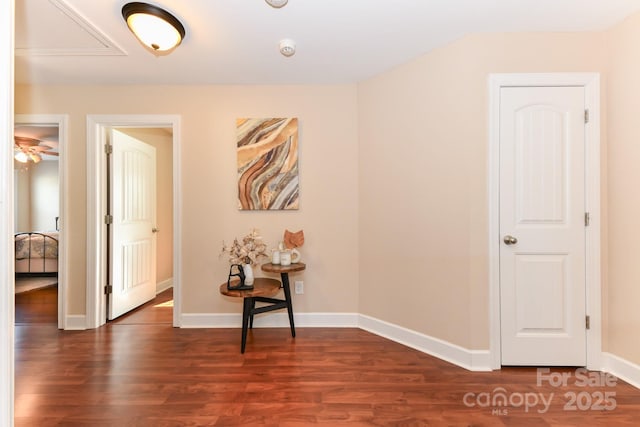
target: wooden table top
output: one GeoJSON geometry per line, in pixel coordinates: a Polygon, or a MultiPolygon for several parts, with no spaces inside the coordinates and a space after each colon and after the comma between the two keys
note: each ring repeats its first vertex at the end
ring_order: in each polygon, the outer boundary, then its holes
{"type": "MultiPolygon", "coordinates": [[[[228,290],[226,282],[220,285],[219,289],[221,294],[232,297],[243,297],[270,296],[276,294],[279,290],[281,285],[280,280],[268,278],[255,278],[253,286],[253,289],[243,290],[228,290]]],[[[237,279],[235,282],[239,282],[237,279]]]]}
{"type": "Polygon", "coordinates": [[[305,270],[306,264],[298,262],[300,263],[293,263],[287,266],[284,266],[277,264],[268,263],[262,264],[261,269],[266,272],[279,273],[284,273],[295,272],[305,270]]]}

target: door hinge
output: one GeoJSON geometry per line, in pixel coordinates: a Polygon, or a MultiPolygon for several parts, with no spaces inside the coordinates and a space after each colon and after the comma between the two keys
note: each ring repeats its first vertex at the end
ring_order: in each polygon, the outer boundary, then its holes
{"type": "Polygon", "coordinates": [[[585,318],[585,325],[587,330],[591,329],[590,328],[590,317],[588,314],[585,318]]]}
{"type": "Polygon", "coordinates": [[[106,285],[104,291],[105,289],[105,295],[109,295],[112,294],[113,290],[113,287],[110,285],[106,285]]]}
{"type": "Polygon", "coordinates": [[[105,224],[109,225],[113,223],[113,216],[108,214],[104,217],[105,224]]]}
{"type": "Polygon", "coordinates": [[[589,226],[590,224],[590,216],[589,212],[585,212],[584,217],[584,222],[585,226],[589,226]]]}
{"type": "Polygon", "coordinates": [[[585,124],[589,123],[590,119],[589,109],[585,109],[584,117],[585,123],[585,124]]]}
{"type": "Polygon", "coordinates": [[[112,145],[108,144],[105,144],[105,152],[107,155],[112,154],[113,150],[113,149],[112,145]]]}

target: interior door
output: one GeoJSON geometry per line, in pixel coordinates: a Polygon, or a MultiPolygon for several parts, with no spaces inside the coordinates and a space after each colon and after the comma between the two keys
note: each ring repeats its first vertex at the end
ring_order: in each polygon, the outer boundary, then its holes
{"type": "Polygon", "coordinates": [[[585,96],[583,87],[514,87],[501,89],[500,100],[500,240],[501,361],[503,365],[533,365],[584,366],[586,362],[586,343],[585,306],[586,300],[585,261],[585,96]]]}
{"type": "Polygon", "coordinates": [[[156,239],[155,235],[156,213],[156,151],[154,147],[116,130],[111,130],[110,139],[113,150],[110,159],[110,172],[111,176],[110,195],[112,222],[110,238],[110,283],[113,289],[109,296],[108,319],[112,320],[138,306],[154,298],[156,294],[156,239]]]}

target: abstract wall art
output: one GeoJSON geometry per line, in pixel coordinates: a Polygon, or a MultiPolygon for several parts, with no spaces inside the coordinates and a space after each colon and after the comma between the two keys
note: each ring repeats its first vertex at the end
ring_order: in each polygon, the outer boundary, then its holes
{"type": "Polygon", "coordinates": [[[236,120],[237,143],[238,205],[240,210],[294,210],[299,208],[298,147],[298,118],[241,118],[236,120]]]}

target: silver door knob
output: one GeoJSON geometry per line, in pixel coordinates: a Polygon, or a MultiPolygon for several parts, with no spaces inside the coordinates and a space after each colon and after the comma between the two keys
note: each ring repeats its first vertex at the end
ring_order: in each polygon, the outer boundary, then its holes
{"type": "Polygon", "coordinates": [[[504,238],[504,243],[508,245],[512,245],[517,243],[518,241],[519,240],[515,237],[508,235],[507,234],[504,238]]]}
{"type": "Polygon", "coordinates": [[[159,229],[155,227],[153,229],[152,227],[152,232],[155,233],[159,232],[159,229]]]}

